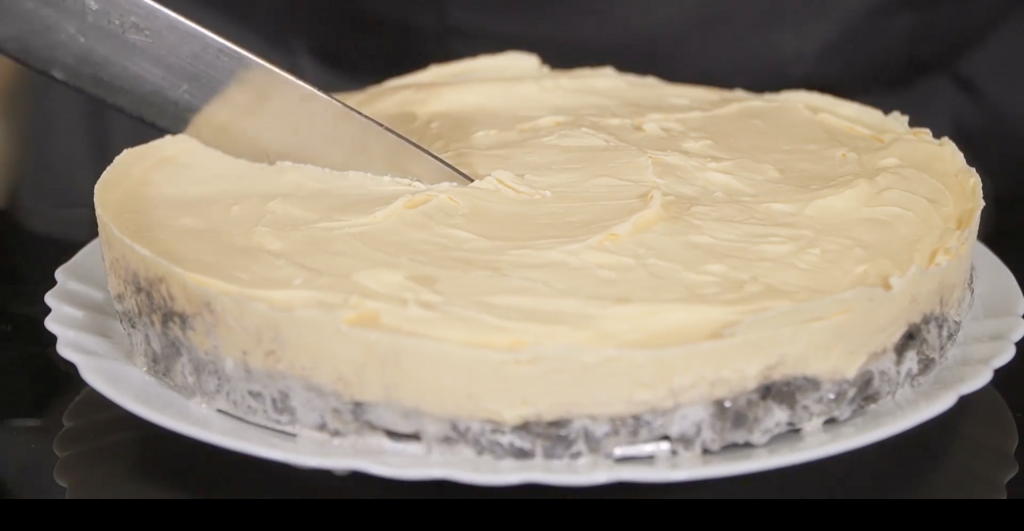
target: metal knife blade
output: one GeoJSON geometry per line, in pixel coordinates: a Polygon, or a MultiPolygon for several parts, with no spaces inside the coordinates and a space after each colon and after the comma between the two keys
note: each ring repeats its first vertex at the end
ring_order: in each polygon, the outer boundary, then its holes
{"type": "Polygon", "coordinates": [[[170,133],[185,133],[216,149],[244,159],[266,163],[287,162],[312,165],[340,171],[355,171],[412,178],[431,184],[470,183],[473,179],[417,144],[376,121],[151,0],[0,0],[0,52],[27,66],[107,102],[170,133]]]}

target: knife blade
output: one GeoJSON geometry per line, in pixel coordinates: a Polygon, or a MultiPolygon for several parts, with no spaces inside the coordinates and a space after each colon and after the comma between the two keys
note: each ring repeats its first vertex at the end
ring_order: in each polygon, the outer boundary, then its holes
{"type": "Polygon", "coordinates": [[[473,179],[426,149],[366,115],[151,0],[0,0],[0,52],[28,67],[100,99],[167,132],[187,134],[209,146],[236,157],[263,163],[291,162],[341,171],[355,171],[417,179],[428,184],[471,183],[473,179]]]}

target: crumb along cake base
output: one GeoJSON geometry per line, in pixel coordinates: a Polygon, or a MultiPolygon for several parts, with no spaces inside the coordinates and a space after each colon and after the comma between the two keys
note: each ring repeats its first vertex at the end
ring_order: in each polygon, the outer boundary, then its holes
{"type": "Polygon", "coordinates": [[[777,436],[799,430],[817,430],[830,421],[843,421],[926,380],[953,348],[974,294],[968,286],[959,304],[927,316],[909,327],[897,342],[883,352],[853,379],[826,381],[810,378],[794,378],[765,384],[753,391],[708,403],[647,412],[635,415],[574,417],[552,422],[529,422],[517,425],[442,417],[395,405],[353,402],[336,391],[286,373],[258,369],[210,351],[200,350],[188,337],[193,321],[204,315],[182,313],[161,293],[160,282],[134,277],[117,304],[133,348],[133,363],[187,398],[250,423],[289,434],[330,438],[341,443],[363,444],[386,440],[423,455],[470,455],[501,460],[608,461],[616,462],[700,455],[739,445],[765,445],[777,436]]]}
{"type": "Polygon", "coordinates": [[[288,164],[266,165],[227,156],[186,137],[172,136],[128,151],[114,162],[96,186],[97,216],[110,289],[139,366],[185,395],[244,419],[279,430],[349,439],[387,436],[428,452],[470,452],[503,459],[615,459],[718,450],[736,444],[763,445],[779,434],[846,418],[924,377],[951,350],[971,299],[972,253],[983,203],[979,178],[953,143],[909,126],[906,118],[820,94],[797,91],[763,94],[685,85],[599,68],[554,71],[530,54],[515,52],[438,65],[340,98],[436,152],[477,179],[473,185],[426,185],[404,176],[378,176],[288,164]]]}

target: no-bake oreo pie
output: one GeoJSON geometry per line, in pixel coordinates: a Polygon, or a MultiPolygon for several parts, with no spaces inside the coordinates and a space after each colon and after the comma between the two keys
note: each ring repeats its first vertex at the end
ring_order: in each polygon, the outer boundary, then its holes
{"type": "Polygon", "coordinates": [[[528,53],[505,53],[440,65],[339,97],[431,149],[479,180],[471,186],[425,185],[418,181],[284,164],[269,166],[239,160],[178,135],[127,151],[112,164],[97,186],[96,205],[110,288],[139,366],[186,395],[241,418],[285,431],[339,438],[392,437],[430,452],[468,452],[505,459],[619,459],[669,453],[716,451],[734,444],[765,444],[777,434],[846,419],[927,375],[953,345],[970,301],[973,251],[982,203],[980,179],[953,143],[909,126],[906,118],[824,95],[802,91],[762,94],[678,84],[603,68],[552,70],[528,53]]]}

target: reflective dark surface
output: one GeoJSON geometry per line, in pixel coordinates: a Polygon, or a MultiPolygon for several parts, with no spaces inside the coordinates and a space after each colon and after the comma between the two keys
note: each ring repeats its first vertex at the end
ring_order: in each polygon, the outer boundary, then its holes
{"type": "MultiPolygon", "coordinates": [[[[177,436],[133,417],[85,387],[55,353],[53,337],[41,326],[47,311],[41,297],[52,285],[52,271],[76,251],[79,246],[43,239],[16,229],[0,216],[0,364],[0,496],[15,498],[392,498],[418,497],[505,498],[509,497],[610,498],[1024,498],[1024,480],[1015,476],[1018,468],[1014,454],[1024,422],[1024,364],[1019,359],[999,373],[993,385],[961,401],[955,409],[916,430],[863,450],[810,465],[740,478],[674,486],[616,486],[593,489],[550,489],[546,488],[480,489],[445,483],[398,483],[360,475],[340,477],[325,473],[303,471],[234,454],[177,436]]],[[[994,246],[1005,257],[1007,251],[994,246]]]]}

